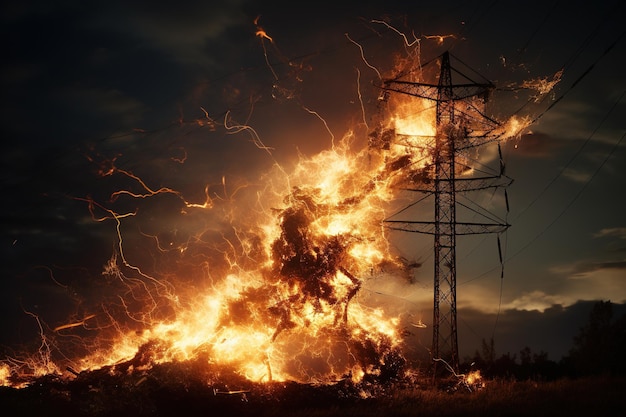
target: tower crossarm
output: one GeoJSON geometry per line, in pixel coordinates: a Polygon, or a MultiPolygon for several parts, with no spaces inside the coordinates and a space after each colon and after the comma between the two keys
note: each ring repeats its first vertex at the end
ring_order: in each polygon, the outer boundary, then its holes
{"type": "MultiPolygon", "coordinates": [[[[401,93],[429,100],[435,101],[440,100],[439,93],[442,86],[425,83],[421,83],[399,80],[385,80],[381,87],[383,90],[401,93]]],[[[448,99],[455,101],[463,100],[472,97],[481,96],[486,101],[491,91],[495,89],[494,84],[484,84],[469,83],[465,84],[456,84],[449,86],[452,94],[448,99]]]]}
{"type": "Polygon", "coordinates": [[[455,150],[459,153],[467,150],[485,145],[489,143],[498,142],[502,135],[493,135],[490,130],[486,135],[472,136],[466,136],[464,143],[460,144],[455,150]]]}
{"type": "MultiPolygon", "coordinates": [[[[454,231],[456,235],[469,235],[476,234],[499,233],[504,231],[510,227],[510,224],[506,223],[491,223],[469,222],[454,222],[454,231]]],[[[432,221],[417,221],[395,220],[384,220],[388,228],[394,230],[434,235],[437,233],[436,226],[436,222],[432,221]]]]}
{"type": "MultiPolygon", "coordinates": [[[[513,179],[506,176],[501,175],[499,176],[491,176],[468,178],[455,178],[455,190],[459,192],[484,190],[491,188],[502,188],[507,187],[512,184],[513,179]]],[[[433,181],[429,183],[423,183],[421,187],[417,188],[410,187],[408,188],[403,188],[404,191],[410,191],[426,193],[431,193],[435,192],[435,185],[433,181]]]]}
{"type": "Polygon", "coordinates": [[[499,176],[491,176],[468,178],[455,178],[455,187],[456,191],[476,191],[491,188],[496,188],[507,187],[513,183],[513,179],[506,176],[501,175],[499,176]]]}

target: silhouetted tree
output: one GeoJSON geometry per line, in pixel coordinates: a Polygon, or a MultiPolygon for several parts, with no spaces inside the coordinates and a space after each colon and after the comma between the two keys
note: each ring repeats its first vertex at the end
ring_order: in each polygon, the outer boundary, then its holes
{"type": "Polygon", "coordinates": [[[613,360],[613,373],[621,375],[626,375],[626,314],[623,315],[614,322],[612,326],[612,332],[614,347],[613,351],[614,355],[613,360]]]}
{"type": "Polygon", "coordinates": [[[465,363],[461,364],[461,369],[468,369],[472,368],[481,370],[484,375],[489,375],[493,367],[495,360],[495,344],[492,337],[488,343],[484,338],[482,341],[481,351],[476,350],[473,356],[465,359],[465,363]]]}
{"type": "Polygon", "coordinates": [[[494,367],[493,371],[495,375],[503,377],[511,378],[515,378],[517,376],[519,369],[519,365],[517,364],[516,355],[508,352],[495,360],[494,367]]]}
{"type": "Polygon", "coordinates": [[[522,367],[530,367],[532,363],[532,355],[531,348],[527,346],[520,351],[520,362],[522,367]]]}
{"type": "Polygon", "coordinates": [[[624,350],[626,346],[626,316],[613,322],[613,307],[610,301],[598,301],[593,307],[590,313],[588,323],[580,329],[580,333],[574,339],[574,344],[565,363],[569,363],[576,375],[594,375],[606,373],[615,374],[624,374],[626,366],[624,355],[624,350]]]}
{"type": "Polygon", "coordinates": [[[486,365],[492,365],[495,361],[496,354],[495,351],[495,343],[492,337],[488,343],[485,339],[482,339],[482,357],[486,365]]]}

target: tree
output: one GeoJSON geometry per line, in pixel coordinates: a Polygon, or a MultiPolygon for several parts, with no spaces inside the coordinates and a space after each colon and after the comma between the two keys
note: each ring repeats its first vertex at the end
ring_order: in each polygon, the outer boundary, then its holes
{"type": "Polygon", "coordinates": [[[614,374],[618,373],[623,374],[626,368],[625,364],[624,353],[626,334],[626,316],[613,322],[613,307],[610,301],[600,301],[595,303],[590,313],[588,323],[580,329],[580,333],[574,338],[574,345],[569,354],[569,361],[575,373],[581,375],[594,375],[606,373],[614,374]]]}

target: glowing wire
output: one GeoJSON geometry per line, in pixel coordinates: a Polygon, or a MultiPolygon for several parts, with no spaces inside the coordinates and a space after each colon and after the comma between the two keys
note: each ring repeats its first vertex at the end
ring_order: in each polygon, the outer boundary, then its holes
{"type": "Polygon", "coordinates": [[[366,120],[366,115],[365,108],[362,95],[361,92],[360,79],[361,75],[360,71],[357,67],[356,69],[357,73],[357,78],[356,82],[357,86],[357,93],[359,102],[361,109],[361,113],[363,118],[363,122],[367,129],[369,130],[369,128],[368,124],[366,120]]]}
{"type": "Polygon", "coordinates": [[[410,42],[409,43],[407,36],[403,33],[394,27],[390,25],[386,22],[381,20],[373,20],[370,22],[381,24],[385,26],[389,29],[395,32],[401,36],[404,40],[406,46],[409,47],[413,47],[411,46],[418,44],[419,46],[420,39],[418,38],[413,34],[414,41],[410,42]]]}
{"type": "Polygon", "coordinates": [[[375,72],[380,80],[382,80],[382,76],[378,69],[369,63],[365,57],[363,47],[358,43],[352,39],[350,37],[347,33],[345,35],[347,39],[358,47],[360,51],[361,57],[364,63],[375,72]]]}

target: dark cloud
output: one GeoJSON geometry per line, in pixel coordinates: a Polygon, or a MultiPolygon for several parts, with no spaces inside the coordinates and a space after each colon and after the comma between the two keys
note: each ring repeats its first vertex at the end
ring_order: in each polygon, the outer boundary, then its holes
{"type": "MultiPolygon", "coordinates": [[[[481,340],[489,341],[493,336],[497,355],[509,353],[518,355],[524,347],[530,347],[532,351],[537,353],[543,351],[549,353],[549,359],[557,361],[563,356],[567,355],[574,344],[574,337],[578,335],[581,328],[587,324],[589,316],[595,301],[579,301],[569,306],[565,306],[557,304],[543,311],[535,310],[505,310],[498,314],[486,314],[477,310],[462,309],[458,311],[459,323],[459,340],[461,355],[471,356],[476,351],[481,352],[481,340]]],[[[626,304],[619,304],[613,303],[613,318],[616,319],[626,314],[626,304]]]]}

